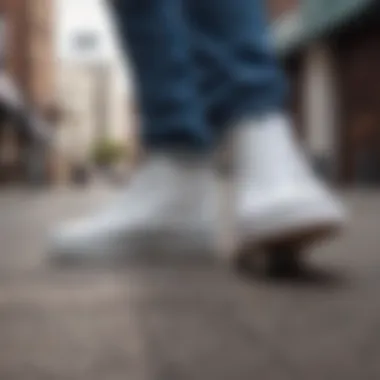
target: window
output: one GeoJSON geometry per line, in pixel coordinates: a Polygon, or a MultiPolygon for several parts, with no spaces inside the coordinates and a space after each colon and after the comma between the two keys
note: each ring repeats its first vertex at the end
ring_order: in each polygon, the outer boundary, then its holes
{"type": "Polygon", "coordinates": [[[90,32],[84,32],[74,35],[73,39],[73,43],[76,50],[80,50],[84,52],[89,52],[93,51],[97,49],[99,45],[99,37],[96,33],[90,32]]]}

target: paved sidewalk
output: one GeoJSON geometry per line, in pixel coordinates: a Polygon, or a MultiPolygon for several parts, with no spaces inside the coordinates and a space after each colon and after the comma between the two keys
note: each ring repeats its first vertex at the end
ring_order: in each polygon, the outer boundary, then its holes
{"type": "Polygon", "coordinates": [[[91,209],[108,198],[108,190],[95,190],[88,191],[58,191],[42,193],[17,191],[0,193],[0,379],[8,380],[204,380],[285,380],[355,380],[380,379],[380,296],[380,194],[351,194],[346,197],[353,210],[353,223],[342,238],[312,253],[309,263],[326,275],[319,280],[301,283],[278,283],[241,277],[226,268],[215,266],[203,266],[155,268],[92,268],[60,269],[48,267],[45,255],[46,231],[59,221],[91,209]]]}

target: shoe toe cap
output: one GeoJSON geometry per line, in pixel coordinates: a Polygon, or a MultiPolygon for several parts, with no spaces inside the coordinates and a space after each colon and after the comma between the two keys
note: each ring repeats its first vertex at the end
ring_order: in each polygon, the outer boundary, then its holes
{"type": "Polygon", "coordinates": [[[49,253],[51,259],[55,261],[76,260],[88,256],[92,248],[96,247],[95,236],[91,236],[89,229],[82,224],[78,224],[76,225],[64,225],[52,232],[50,236],[49,253]]]}

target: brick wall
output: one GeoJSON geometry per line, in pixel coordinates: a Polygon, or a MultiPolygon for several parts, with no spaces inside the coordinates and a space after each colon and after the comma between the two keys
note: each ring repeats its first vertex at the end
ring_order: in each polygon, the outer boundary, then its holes
{"type": "MultiPolygon", "coordinates": [[[[54,99],[55,91],[55,73],[53,23],[53,4],[55,0],[0,0],[0,17],[5,22],[4,67],[22,91],[31,105],[46,116],[54,99]]],[[[23,157],[28,142],[21,140],[19,135],[12,128],[10,140],[15,147],[16,153],[11,163],[1,164],[0,173],[7,173],[6,177],[0,175],[0,181],[26,181],[29,172],[23,157]]],[[[54,173],[50,173],[50,167],[54,157],[53,153],[48,152],[45,157],[36,157],[27,163],[34,162],[37,166],[41,166],[40,179],[48,180],[54,178],[54,173]]],[[[7,124],[0,124],[0,152],[10,144],[3,137],[3,133],[7,128],[7,124]]]]}
{"type": "Polygon", "coordinates": [[[0,13],[2,18],[5,22],[5,63],[7,71],[10,72],[19,85],[25,88],[27,84],[27,42],[27,38],[25,16],[25,5],[23,1],[19,0],[0,0],[0,13]]]}
{"type": "Polygon", "coordinates": [[[45,107],[52,102],[55,89],[55,75],[54,48],[53,25],[53,0],[26,0],[29,6],[30,24],[30,44],[29,48],[30,56],[30,77],[29,90],[31,97],[36,105],[40,107],[45,107]]]}
{"type": "Polygon", "coordinates": [[[6,67],[14,79],[22,89],[31,102],[39,108],[44,108],[53,98],[55,83],[53,40],[53,0],[0,0],[0,13],[6,24],[6,67]]]}
{"type": "Polygon", "coordinates": [[[276,19],[277,18],[283,14],[296,8],[299,4],[301,0],[267,0],[268,6],[269,14],[272,19],[276,19]]]}

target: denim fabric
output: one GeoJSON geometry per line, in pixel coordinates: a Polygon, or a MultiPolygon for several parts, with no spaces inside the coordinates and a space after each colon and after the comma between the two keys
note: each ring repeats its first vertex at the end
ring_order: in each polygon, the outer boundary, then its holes
{"type": "Polygon", "coordinates": [[[112,0],[113,11],[120,35],[122,45],[133,65],[142,115],[142,135],[144,143],[150,148],[160,148],[181,147],[193,149],[207,149],[213,146],[221,132],[241,118],[252,116],[272,110],[280,110],[283,106],[286,93],[286,83],[276,61],[267,24],[264,0],[112,0]]]}

